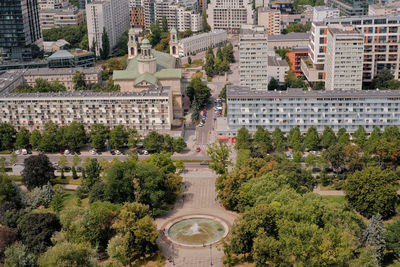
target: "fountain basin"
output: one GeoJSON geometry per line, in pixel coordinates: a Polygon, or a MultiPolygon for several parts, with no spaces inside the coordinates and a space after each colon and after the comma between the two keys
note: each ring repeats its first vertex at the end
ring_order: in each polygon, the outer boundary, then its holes
{"type": "Polygon", "coordinates": [[[212,244],[217,242],[228,234],[228,227],[226,223],[219,219],[214,217],[202,215],[194,215],[190,216],[186,216],[172,222],[167,226],[167,230],[166,235],[169,240],[180,245],[187,246],[200,247],[212,244]]]}

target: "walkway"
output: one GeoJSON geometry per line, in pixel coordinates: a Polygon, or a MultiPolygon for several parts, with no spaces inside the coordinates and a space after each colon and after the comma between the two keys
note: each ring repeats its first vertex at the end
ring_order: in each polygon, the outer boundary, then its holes
{"type": "MultiPolygon", "coordinates": [[[[157,226],[160,231],[164,228],[166,224],[172,220],[183,216],[201,214],[215,216],[225,221],[230,227],[238,214],[225,210],[216,200],[215,183],[216,179],[216,175],[209,170],[200,170],[183,174],[185,189],[183,194],[177,201],[174,208],[166,215],[156,220],[157,226]]],[[[209,245],[205,248],[188,248],[177,245],[173,245],[165,239],[165,237],[161,234],[157,241],[162,250],[164,255],[167,259],[171,256],[171,262],[166,261],[166,266],[194,266],[198,267],[207,266],[222,266],[223,251],[217,249],[218,245],[213,245],[210,250],[209,245]]]]}

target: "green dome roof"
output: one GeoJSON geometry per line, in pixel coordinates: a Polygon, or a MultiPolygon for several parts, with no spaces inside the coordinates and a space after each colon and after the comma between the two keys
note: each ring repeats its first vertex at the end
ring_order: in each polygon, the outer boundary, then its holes
{"type": "Polygon", "coordinates": [[[149,40],[147,39],[143,39],[142,42],[141,46],[143,47],[146,46],[151,46],[149,40]]]}
{"type": "Polygon", "coordinates": [[[131,27],[129,31],[129,33],[135,33],[135,31],[133,27],[131,27]]]}
{"type": "Polygon", "coordinates": [[[177,31],[175,27],[173,27],[170,32],[173,33],[177,33],[177,31]]]}

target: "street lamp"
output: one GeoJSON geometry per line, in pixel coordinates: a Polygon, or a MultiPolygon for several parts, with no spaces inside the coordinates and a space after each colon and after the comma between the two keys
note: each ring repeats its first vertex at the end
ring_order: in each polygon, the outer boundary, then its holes
{"type": "Polygon", "coordinates": [[[172,260],[173,266],[175,266],[174,257],[174,246],[172,243],[172,260]]]}
{"type": "Polygon", "coordinates": [[[212,260],[212,246],[210,243],[210,257],[211,265],[213,265],[212,260]]]}

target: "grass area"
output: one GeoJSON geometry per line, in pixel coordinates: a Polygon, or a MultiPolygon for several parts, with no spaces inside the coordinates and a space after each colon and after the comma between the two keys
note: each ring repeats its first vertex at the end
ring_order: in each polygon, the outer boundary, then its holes
{"type": "Polygon", "coordinates": [[[2,150],[1,152],[0,150],[0,154],[10,154],[13,152],[10,150],[2,150]]]}
{"type": "Polygon", "coordinates": [[[321,197],[331,202],[337,203],[343,205],[344,205],[346,201],[345,196],[323,196],[321,197]]]}
{"type": "Polygon", "coordinates": [[[65,176],[65,179],[61,179],[61,176],[56,176],[56,178],[52,180],[53,183],[58,184],[64,184],[79,185],[81,184],[81,180],[79,179],[72,179],[72,177],[70,176],[65,176]]]}
{"type": "Polygon", "coordinates": [[[201,59],[196,59],[191,61],[193,62],[190,64],[185,64],[184,63],[183,68],[192,68],[199,67],[203,66],[203,60],[201,59]]]}
{"type": "MultiPolygon", "coordinates": [[[[68,190],[64,190],[63,199],[64,209],[68,207],[73,207],[77,206],[77,202],[78,198],[75,191],[68,190]]],[[[86,208],[89,207],[89,199],[87,198],[83,199],[82,200],[82,207],[86,208]]]]}
{"type": "Polygon", "coordinates": [[[22,176],[20,175],[8,175],[8,176],[11,180],[15,182],[19,182],[22,181],[22,176]]]}

